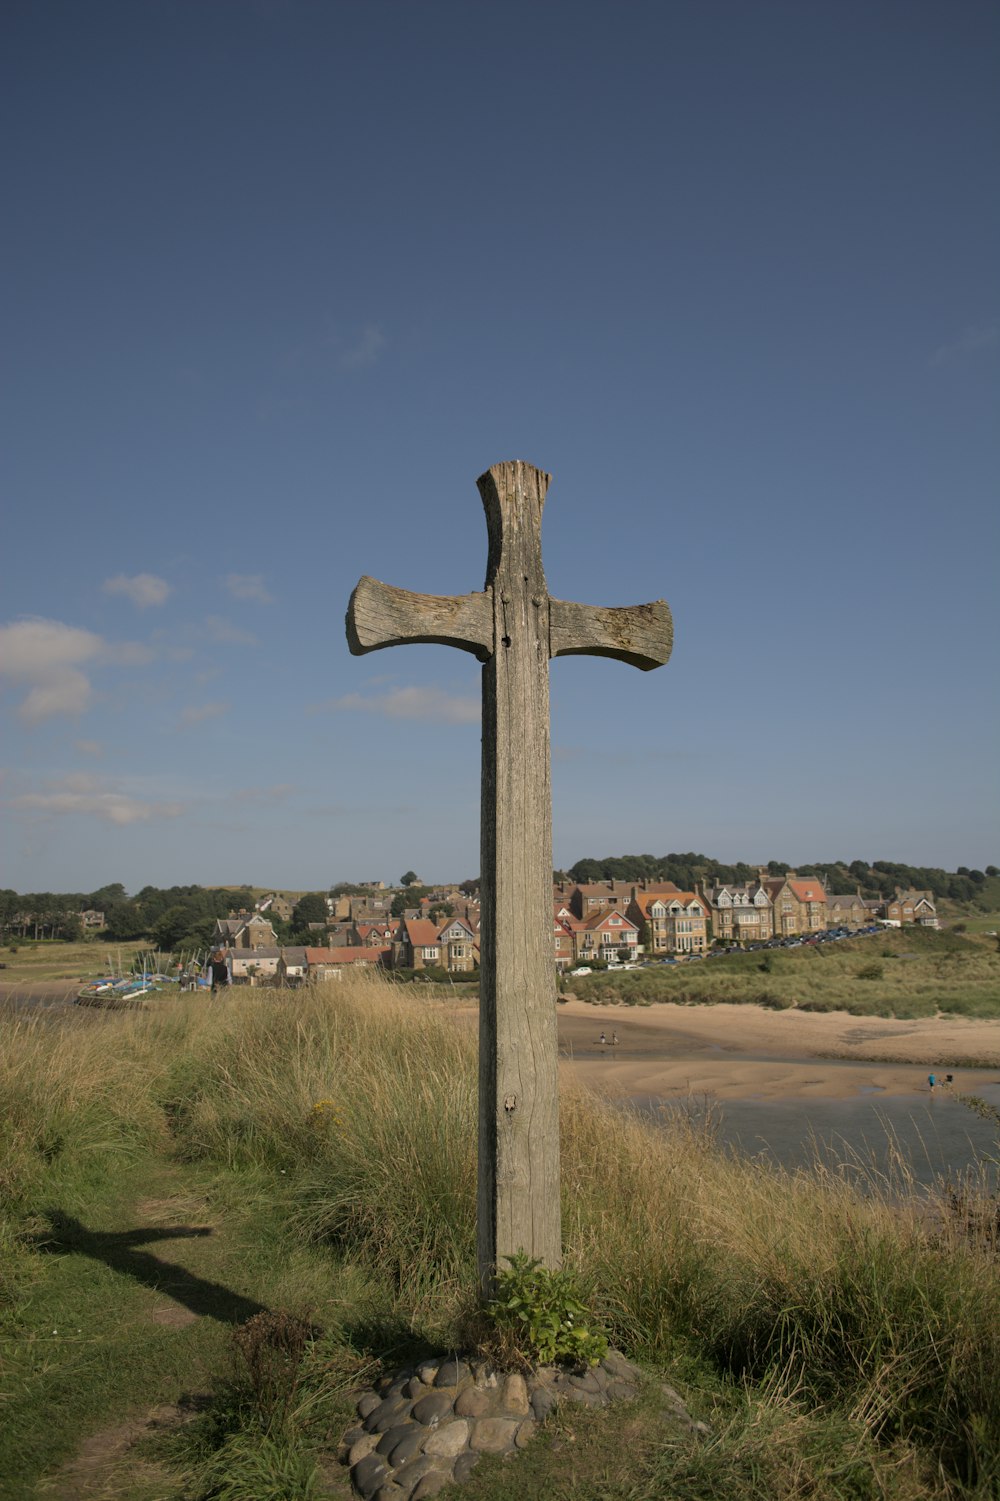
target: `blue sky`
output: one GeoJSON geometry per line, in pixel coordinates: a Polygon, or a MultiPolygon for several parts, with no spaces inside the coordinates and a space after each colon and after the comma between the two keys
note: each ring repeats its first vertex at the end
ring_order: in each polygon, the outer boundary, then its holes
{"type": "Polygon", "coordinates": [[[550,593],[599,605],[668,598],[677,630],[673,661],[650,675],[603,659],[565,658],[551,665],[555,858],[696,849],[726,860],[886,859],[977,867],[998,860],[996,633],[1000,212],[996,187],[1000,13],[984,0],[563,4],[238,0],[8,0],[0,50],[5,219],[3,294],[3,579],[0,638],[2,885],[28,891],[246,882],[315,889],[343,879],[464,878],[478,873],[479,665],[441,646],[349,656],[342,617],[360,574],[429,594],[482,588],[487,538],[475,477],[498,459],[522,458],[552,472],[542,544],[550,593]]]}

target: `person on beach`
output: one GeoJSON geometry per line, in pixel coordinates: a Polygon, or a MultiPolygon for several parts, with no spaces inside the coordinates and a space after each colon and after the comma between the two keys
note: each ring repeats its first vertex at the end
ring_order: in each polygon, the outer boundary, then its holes
{"type": "Polygon", "coordinates": [[[606,1034],[602,1031],[599,1038],[600,1045],[606,1045],[606,1034]]]}
{"type": "Polygon", "coordinates": [[[217,989],[226,987],[232,982],[225,952],[221,948],[214,951],[210,957],[209,966],[211,977],[211,993],[215,993],[217,989]]]}
{"type": "Polygon", "coordinates": [[[618,1035],[616,1031],[612,1032],[611,1046],[618,1045],[619,1041],[618,1035]]]}
{"type": "Polygon", "coordinates": [[[928,1083],[932,1093],[935,1087],[936,1081],[935,1075],[932,1072],[928,1077],[928,1083]]]}

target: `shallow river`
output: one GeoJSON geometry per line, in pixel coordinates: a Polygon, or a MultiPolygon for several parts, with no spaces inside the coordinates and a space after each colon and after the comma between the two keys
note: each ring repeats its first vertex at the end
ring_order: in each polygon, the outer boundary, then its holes
{"type": "MultiPolygon", "coordinates": [[[[982,1119],[957,1101],[946,1088],[913,1098],[865,1096],[848,1099],[736,1100],[714,1101],[704,1106],[722,1143],[749,1156],[762,1155],[789,1169],[810,1165],[818,1158],[830,1164],[861,1165],[884,1175],[900,1157],[918,1182],[925,1185],[971,1168],[984,1159],[1000,1158],[1000,1128],[982,1119]]],[[[642,1114],[657,1117],[664,1103],[648,1095],[630,1101],[642,1114]]],[[[1000,1110],[1000,1074],[997,1081],[979,1089],[979,1096],[1000,1110]]],[[[703,1107],[687,1102],[671,1107],[697,1111],[703,1107]]]]}

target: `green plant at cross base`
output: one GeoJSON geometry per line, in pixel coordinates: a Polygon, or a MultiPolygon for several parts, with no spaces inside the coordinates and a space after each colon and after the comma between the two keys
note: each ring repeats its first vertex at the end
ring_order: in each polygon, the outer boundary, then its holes
{"type": "Polygon", "coordinates": [[[541,1364],[562,1363],[596,1365],[608,1351],[608,1341],[603,1332],[593,1326],[592,1314],[583,1300],[575,1274],[566,1269],[554,1270],[521,1251],[506,1259],[511,1265],[497,1274],[497,1293],[486,1310],[497,1326],[510,1335],[522,1352],[541,1364]]]}

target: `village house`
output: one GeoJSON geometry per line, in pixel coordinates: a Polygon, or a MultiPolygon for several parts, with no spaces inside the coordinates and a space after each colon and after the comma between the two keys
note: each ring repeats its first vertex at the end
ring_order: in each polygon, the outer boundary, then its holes
{"type": "Polygon", "coordinates": [[[678,891],[662,892],[643,890],[636,887],[627,909],[627,914],[637,926],[645,955],[650,958],[676,954],[704,953],[708,946],[708,902],[698,893],[678,891]]]}
{"type": "Polygon", "coordinates": [[[795,871],[788,871],[784,877],[762,876],[761,883],[770,897],[773,913],[773,929],[775,938],[825,931],[827,926],[827,897],[822,882],[816,877],[799,877],[795,871]]]}
{"type": "Polygon", "coordinates": [[[865,902],[858,892],[853,893],[829,895],[827,899],[827,922],[829,927],[834,928],[844,927],[855,928],[863,925],[868,920],[868,913],[865,902]]]}
{"type": "Polygon", "coordinates": [[[305,977],[310,983],[328,980],[340,980],[346,970],[388,965],[390,958],[390,950],[356,945],[348,947],[318,947],[308,946],[303,950],[305,961],[305,977]]]}
{"type": "Polygon", "coordinates": [[[615,908],[598,911],[580,921],[575,933],[576,957],[578,963],[587,963],[596,958],[609,963],[620,962],[624,956],[626,962],[634,960],[638,952],[639,938],[638,925],[615,908]]]}
{"type": "Polygon", "coordinates": [[[244,912],[222,919],[216,919],[211,945],[231,948],[256,950],[277,947],[277,936],[270,920],[261,914],[244,912]]]}
{"type": "Polygon", "coordinates": [[[259,914],[267,916],[275,916],[284,921],[290,921],[293,913],[293,903],[281,893],[270,893],[255,903],[255,909],[259,914]]]}
{"type": "Polygon", "coordinates": [[[774,934],[774,915],[771,897],[762,879],[745,883],[729,883],[705,888],[702,893],[710,914],[713,938],[727,944],[767,941],[774,934]]]}
{"type": "Polygon", "coordinates": [[[280,948],[275,946],[256,948],[229,948],[228,954],[232,984],[267,985],[299,983],[305,972],[305,949],[301,947],[280,948]]]}
{"type": "Polygon", "coordinates": [[[375,923],[357,922],[350,925],[347,937],[347,944],[353,946],[361,946],[381,948],[390,947],[397,925],[394,920],[390,922],[375,923]]]}
{"type": "Polygon", "coordinates": [[[429,967],[440,967],[456,973],[472,972],[479,960],[478,933],[467,919],[454,917],[438,922],[426,917],[405,917],[398,925],[392,944],[392,966],[418,970],[429,967]]]}
{"type": "Polygon", "coordinates": [[[916,924],[935,928],[939,926],[935,905],[933,899],[933,892],[913,890],[904,891],[897,887],[893,898],[884,901],[881,905],[878,915],[892,922],[897,922],[901,925],[916,924]]]}
{"type": "Polygon", "coordinates": [[[463,918],[453,917],[448,919],[440,926],[439,936],[442,952],[441,962],[450,972],[461,973],[473,971],[478,961],[478,937],[472,926],[463,918]]]}

